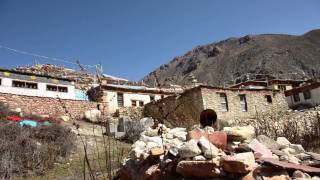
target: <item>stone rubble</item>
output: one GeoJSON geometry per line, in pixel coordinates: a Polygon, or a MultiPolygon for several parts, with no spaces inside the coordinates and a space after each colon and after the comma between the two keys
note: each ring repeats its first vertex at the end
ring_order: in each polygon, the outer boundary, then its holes
{"type": "Polygon", "coordinates": [[[185,128],[168,128],[164,125],[160,124],[154,129],[150,128],[141,133],[140,139],[133,144],[130,155],[124,162],[122,167],[117,174],[119,179],[129,180],[138,179],[181,179],[185,178],[190,179],[196,178],[235,179],[249,180],[254,179],[319,179],[320,174],[320,170],[319,166],[312,166],[319,163],[320,154],[306,152],[302,146],[297,144],[292,144],[284,137],[279,137],[275,140],[263,135],[255,136],[255,129],[249,126],[239,127],[229,127],[225,128],[221,131],[215,131],[210,127],[202,128],[194,128],[190,132],[185,128]]]}

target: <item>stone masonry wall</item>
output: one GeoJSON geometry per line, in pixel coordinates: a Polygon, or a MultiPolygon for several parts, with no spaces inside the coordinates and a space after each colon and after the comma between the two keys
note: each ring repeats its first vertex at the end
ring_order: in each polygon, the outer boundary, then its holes
{"type": "Polygon", "coordinates": [[[29,96],[25,96],[9,94],[0,93],[0,102],[8,104],[10,108],[21,108],[25,113],[30,114],[47,115],[54,116],[58,117],[62,115],[66,115],[65,110],[63,107],[64,105],[70,113],[73,119],[77,119],[81,118],[85,111],[92,109],[97,109],[98,103],[94,102],[83,101],[73,100],[61,100],[61,102],[56,98],[37,97],[29,96]]]}
{"type": "Polygon", "coordinates": [[[205,109],[209,108],[213,109],[217,112],[219,121],[228,121],[246,119],[254,119],[257,115],[267,113],[275,113],[286,110],[288,109],[288,105],[286,101],[284,93],[270,91],[266,90],[267,91],[260,90],[256,91],[248,90],[241,90],[237,91],[233,90],[222,90],[202,88],[201,90],[205,109]],[[220,93],[225,93],[227,97],[228,105],[228,112],[223,111],[220,101],[220,93]],[[244,94],[246,96],[247,106],[247,111],[242,111],[240,105],[240,94],[244,94]],[[266,97],[268,94],[272,99],[272,103],[268,102],[266,97]]]}
{"type": "Polygon", "coordinates": [[[166,125],[174,127],[178,126],[183,127],[188,127],[195,124],[199,123],[199,115],[203,108],[203,103],[200,89],[195,89],[197,90],[187,91],[180,95],[175,96],[171,96],[145,105],[144,112],[144,116],[148,116],[160,120],[164,120],[166,125]]]}
{"type": "Polygon", "coordinates": [[[217,112],[219,123],[223,126],[225,122],[232,122],[235,120],[241,120],[254,119],[257,115],[261,115],[265,113],[277,113],[288,109],[288,105],[283,93],[264,90],[266,91],[260,90],[255,91],[251,90],[226,90],[220,89],[198,88],[194,88],[178,96],[171,96],[145,105],[144,111],[144,115],[152,117],[155,119],[163,119],[167,125],[172,126],[190,127],[191,126],[199,123],[199,117],[202,110],[207,109],[212,109],[217,112]],[[222,111],[220,101],[219,93],[226,93],[228,104],[228,111],[226,112],[222,111]],[[247,103],[247,111],[243,112],[240,107],[240,94],[245,94],[247,103]],[[266,95],[270,95],[272,99],[272,104],[267,101],[266,95]]]}

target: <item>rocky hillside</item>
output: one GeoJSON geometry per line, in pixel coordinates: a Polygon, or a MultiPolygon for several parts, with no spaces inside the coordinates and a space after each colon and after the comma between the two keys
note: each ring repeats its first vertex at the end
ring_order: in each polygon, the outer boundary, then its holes
{"type": "Polygon", "coordinates": [[[196,47],[182,56],[175,57],[170,63],[163,65],[145,77],[144,82],[152,86],[157,82],[162,85],[174,84],[186,85],[191,83],[195,79],[200,83],[216,86],[222,86],[240,82],[248,79],[281,78],[298,79],[305,78],[309,78],[320,75],[320,30],[314,30],[300,36],[273,34],[249,35],[239,38],[231,38],[215,43],[196,47]]]}

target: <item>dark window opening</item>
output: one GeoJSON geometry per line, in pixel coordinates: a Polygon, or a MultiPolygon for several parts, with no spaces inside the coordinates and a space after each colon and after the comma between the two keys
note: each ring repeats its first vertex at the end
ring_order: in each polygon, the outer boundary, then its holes
{"type": "Polygon", "coordinates": [[[0,85],[2,85],[2,79],[0,79],[0,85]]]}
{"type": "Polygon", "coordinates": [[[246,97],[246,95],[239,95],[240,99],[240,105],[241,111],[245,112],[248,111],[246,97]]]}
{"type": "Polygon", "coordinates": [[[271,95],[266,95],[265,97],[268,103],[272,103],[272,99],[271,95]]]}
{"type": "Polygon", "coordinates": [[[279,90],[284,91],[286,91],[286,85],[278,85],[279,89],[279,90]]]}
{"type": "Polygon", "coordinates": [[[161,95],[161,99],[165,98],[164,97],[164,95],[161,95]]]}
{"type": "Polygon", "coordinates": [[[68,88],[66,87],[59,87],[58,85],[58,91],[61,92],[68,92],[68,88]]]}
{"type": "Polygon", "coordinates": [[[150,101],[154,101],[155,100],[155,96],[154,95],[150,95],[150,101]]]}
{"type": "Polygon", "coordinates": [[[21,81],[12,81],[12,86],[14,87],[23,88],[36,89],[38,88],[38,84],[36,83],[27,82],[21,81]]]}
{"type": "Polygon", "coordinates": [[[140,107],[144,106],[144,102],[143,101],[139,101],[139,105],[140,107]]]}
{"type": "Polygon", "coordinates": [[[137,106],[136,101],[135,100],[131,100],[131,103],[133,107],[137,106]]]}
{"type": "Polygon", "coordinates": [[[304,98],[306,100],[311,99],[311,92],[308,90],[303,92],[304,98]]]}
{"type": "Polygon", "coordinates": [[[123,107],[124,105],[124,100],[123,93],[117,93],[117,97],[118,107],[123,107]]]}
{"type": "Polygon", "coordinates": [[[47,85],[47,91],[57,91],[57,86],[49,85],[47,85]]]}
{"type": "Polygon", "coordinates": [[[299,102],[300,101],[300,97],[299,94],[294,94],[293,96],[294,102],[299,102]]]}

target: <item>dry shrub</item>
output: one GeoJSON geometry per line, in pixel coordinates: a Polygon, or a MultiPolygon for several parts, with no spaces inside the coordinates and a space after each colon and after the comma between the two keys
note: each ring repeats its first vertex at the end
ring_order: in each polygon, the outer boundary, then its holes
{"type": "Polygon", "coordinates": [[[13,123],[9,123],[6,121],[1,121],[0,124],[0,178],[3,179],[11,178],[15,174],[20,174],[28,172],[29,170],[38,172],[42,172],[49,168],[53,167],[53,165],[57,158],[66,157],[73,147],[74,138],[75,138],[71,131],[59,125],[41,126],[35,128],[27,127],[21,127],[13,123]]]}
{"type": "Polygon", "coordinates": [[[0,117],[1,119],[5,119],[8,115],[10,113],[9,108],[9,106],[8,105],[1,102],[0,103],[0,117]]]}
{"type": "Polygon", "coordinates": [[[133,143],[139,139],[140,135],[145,129],[142,123],[139,122],[141,121],[126,121],[125,124],[125,137],[124,135],[123,140],[128,141],[132,143],[133,143]]]}

